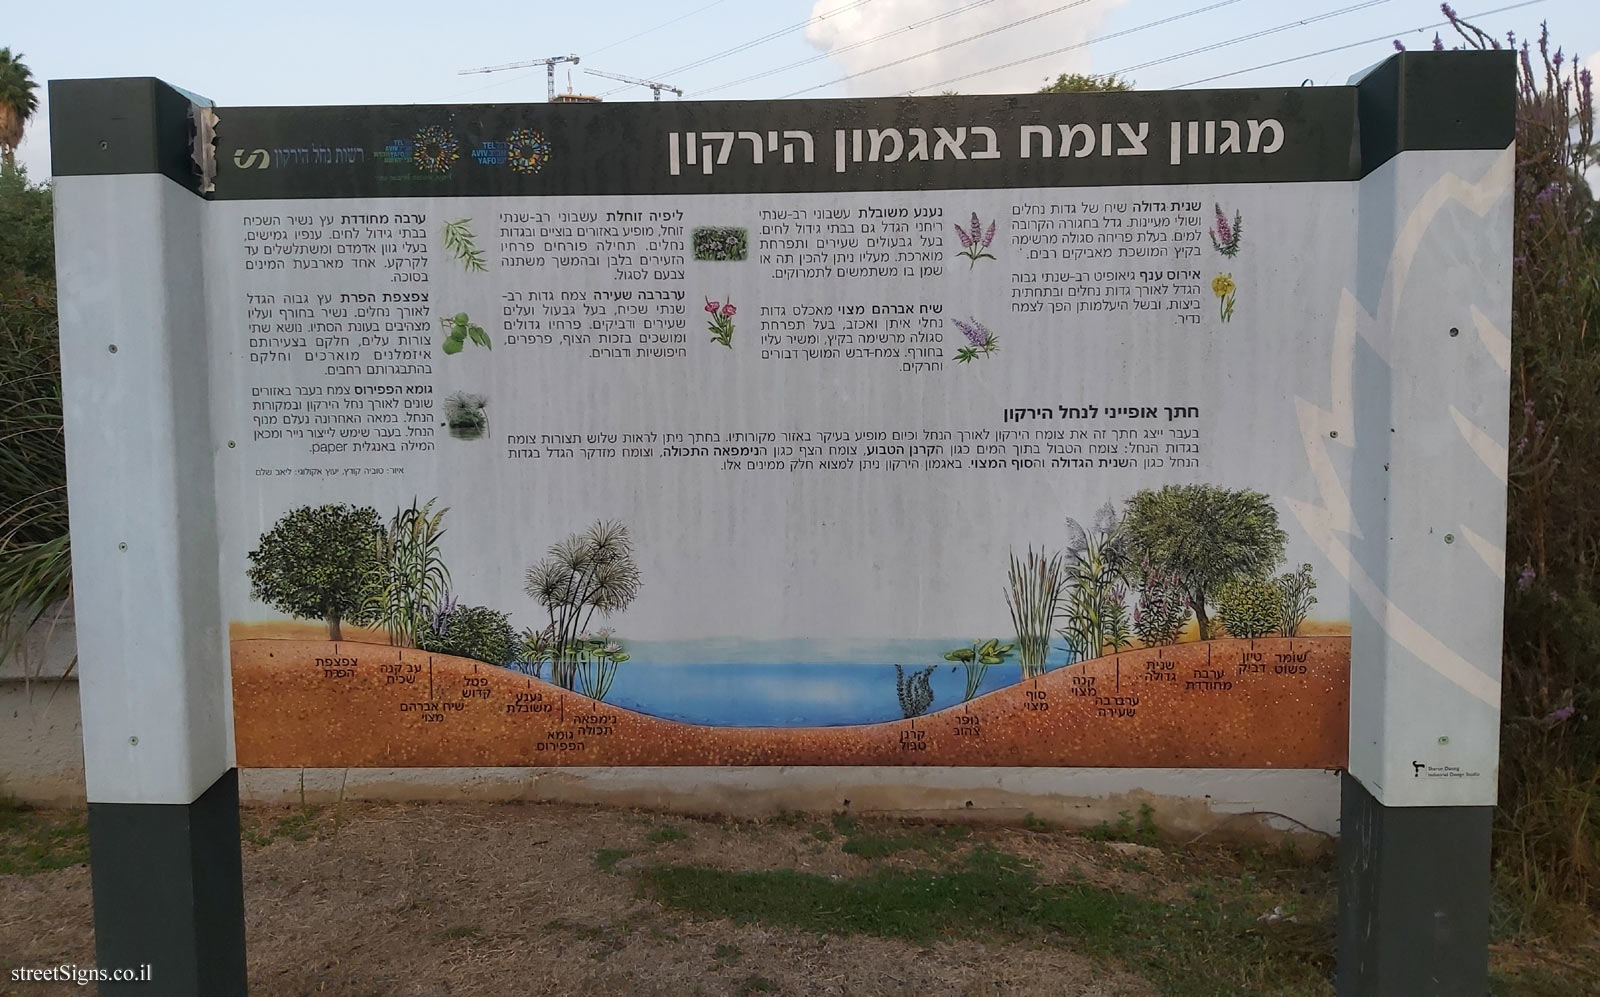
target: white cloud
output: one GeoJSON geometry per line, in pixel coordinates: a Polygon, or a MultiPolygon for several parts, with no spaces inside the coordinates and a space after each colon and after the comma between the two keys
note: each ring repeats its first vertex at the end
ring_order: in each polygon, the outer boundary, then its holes
{"type": "MultiPolygon", "coordinates": [[[[1126,0],[1094,0],[976,40],[950,45],[973,35],[1063,6],[1071,0],[996,0],[879,41],[841,52],[848,46],[972,4],[974,0],[877,0],[814,23],[806,32],[807,42],[831,54],[830,62],[845,75],[859,73],[903,59],[907,61],[840,83],[839,91],[850,96],[892,95],[916,88],[942,89],[940,84],[949,79],[1086,41],[1099,31],[1109,14],[1126,0]],[[922,57],[908,58],[947,45],[952,46],[922,57]]],[[[965,93],[1033,91],[1061,72],[1092,72],[1090,49],[1080,49],[952,83],[948,87],[965,93]]],[[[812,13],[816,17],[845,5],[845,0],[815,0],[812,13]]]]}

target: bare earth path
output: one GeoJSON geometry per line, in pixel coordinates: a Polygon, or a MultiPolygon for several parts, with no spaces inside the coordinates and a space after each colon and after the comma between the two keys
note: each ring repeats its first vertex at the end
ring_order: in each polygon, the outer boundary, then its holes
{"type": "MultiPolygon", "coordinates": [[[[857,934],[839,937],[689,915],[642,896],[627,871],[643,863],[679,863],[739,870],[792,869],[834,877],[854,877],[886,864],[914,867],[921,855],[874,860],[843,852],[839,836],[823,841],[814,821],[745,824],[669,819],[618,811],[546,805],[461,805],[342,807],[313,814],[285,810],[247,812],[244,844],[250,974],[254,994],[427,997],[522,994],[806,994],[1143,995],[1157,992],[1124,970],[1077,953],[1059,940],[977,941],[961,938],[922,944],[857,934]]],[[[88,869],[82,865],[25,875],[0,875],[0,950],[8,967],[93,963],[88,869]]],[[[1041,854],[1046,875],[1078,865],[1083,839],[1062,835],[1062,846],[1041,854]]],[[[85,993],[72,985],[13,984],[0,974],[0,993],[85,993]]],[[[974,834],[1031,837],[1024,832],[995,830],[974,834]]]]}

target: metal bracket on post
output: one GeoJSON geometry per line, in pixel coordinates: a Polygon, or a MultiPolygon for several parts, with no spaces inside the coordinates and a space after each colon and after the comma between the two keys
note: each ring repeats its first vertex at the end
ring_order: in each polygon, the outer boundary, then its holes
{"type": "Polygon", "coordinates": [[[207,341],[205,331],[202,179],[193,159],[194,99],[155,79],[54,81],[50,95],[63,386],[84,749],[98,964],[111,969],[149,965],[151,982],[103,983],[100,993],[157,992],[183,997],[224,997],[246,993],[237,785],[220,595],[207,341]]]}

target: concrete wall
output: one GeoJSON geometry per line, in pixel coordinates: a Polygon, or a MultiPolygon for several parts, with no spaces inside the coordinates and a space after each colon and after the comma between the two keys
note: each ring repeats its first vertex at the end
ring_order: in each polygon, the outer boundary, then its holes
{"type": "MultiPolygon", "coordinates": [[[[1338,831],[1339,779],[1333,772],[1235,769],[1119,769],[843,767],[639,768],[315,769],[261,769],[241,772],[241,798],[252,804],[324,804],[342,801],[447,800],[542,800],[613,805],[692,814],[758,817],[784,811],[873,813],[969,820],[1018,820],[1026,814],[1071,827],[1093,826],[1150,805],[1157,825],[1176,836],[1210,833],[1229,838],[1278,838],[1288,834],[1319,844],[1338,831]]],[[[0,667],[0,791],[41,806],[80,806],[85,799],[78,691],[73,662],[76,636],[69,613],[34,628],[21,653],[0,667]]]]}

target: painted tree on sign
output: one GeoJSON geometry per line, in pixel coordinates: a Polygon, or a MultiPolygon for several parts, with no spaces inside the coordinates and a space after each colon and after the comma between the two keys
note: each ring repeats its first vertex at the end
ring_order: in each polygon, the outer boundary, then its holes
{"type": "Polygon", "coordinates": [[[1284,557],[1286,534],[1279,528],[1277,513],[1265,494],[1248,490],[1231,490],[1204,483],[1139,490],[1127,503],[1121,528],[1130,547],[1130,562],[1151,565],[1182,578],[1203,639],[1213,636],[1206,608],[1224,584],[1237,579],[1264,580],[1284,557]]]}
{"type": "Polygon", "coordinates": [[[298,507],[282,517],[260,539],[258,547],[247,555],[250,563],[247,573],[254,598],[294,617],[327,621],[330,640],[342,640],[342,622],[365,623],[371,618],[371,586],[376,575],[374,561],[386,534],[376,509],[342,504],[298,507]]]}

